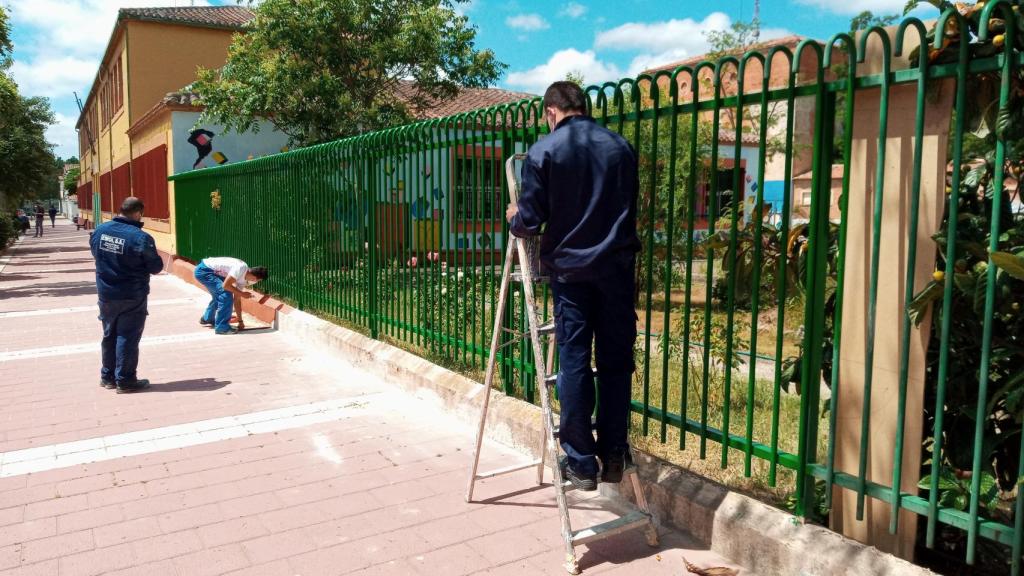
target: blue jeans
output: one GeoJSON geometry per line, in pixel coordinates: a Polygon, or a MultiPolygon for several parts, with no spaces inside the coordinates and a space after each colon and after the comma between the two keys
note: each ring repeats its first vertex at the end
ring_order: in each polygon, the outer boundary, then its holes
{"type": "Polygon", "coordinates": [[[210,268],[201,263],[195,268],[194,277],[212,294],[212,299],[202,317],[205,322],[213,322],[215,330],[220,333],[231,329],[229,322],[232,314],[233,300],[233,294],[223,289],[224,279],[220,277],[210,268]]]}
{"type": "Polygon", "coordinates": [[[597,457],[605,458],[628,449],[628,427],[633,373],[635,369],[633,345],[637,336],[633,271],[631,266],[618,274],[596,281],[565,283],[552,280],[551,289],[554,302],[559,360],[558,393],[560,404],[560,443],[569,460],[570,467],[580,475],[595,475],[598,470],[597,457]],[[591,363],[591,348],[594,352],[598,377],[596,390],[591,363]],[[597,403],[596,441],[591,428],[591,417],[597,403]]]}
{"type": "Polygon", "coordinates": [[[101,344],[102,356],[101,379],[119,384],[133,383],[137,380],[138,348],[148,314],[147,297],[137,299],[125,300],[98,301],[100,318],[103,325],[103,338],[101,344]]]}

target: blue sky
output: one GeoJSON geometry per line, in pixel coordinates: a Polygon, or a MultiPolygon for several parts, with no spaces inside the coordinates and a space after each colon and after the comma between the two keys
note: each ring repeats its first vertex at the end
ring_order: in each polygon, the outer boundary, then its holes
{"type": "MultiPolygon", "coordinates": [[[[536,93],[571,70],[583,74],[587,82],[601,82],[636,73],[640,69],[704,53],[707,46],[703,31],[726,28],[732,21],[751,19],[754,0],[617,0],[474,0],[460,8],[478,28],[478,46],[491,48],[509,67],[500,87],[536,93]]],[[[2,0],[12,17],[15,47],[13,75],[25,94],[50,97],[58,122],[47,134],[61,157],[77,155],[77,138],[74,128],[78,113],[71,91],[77,91],[85,100],[120,6],[189,6],[192,0],[2,0]]],[[[900,12],[906,0],[761,0],[761,16],[764,38],[794,33],[824,39],[848,27],[849,18],[863,9],[880,13],[900,12]]],[[[195,0],[195,4],[234,4],[233,0],[195,0]]]]}

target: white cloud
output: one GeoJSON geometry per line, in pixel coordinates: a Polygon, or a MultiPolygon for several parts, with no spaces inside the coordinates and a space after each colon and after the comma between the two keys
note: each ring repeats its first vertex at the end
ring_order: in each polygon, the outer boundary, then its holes
{"type": "MultiPolygon", "coordinates": [[[[30,40],[16,44],[14,55],[15,61],[11,71],[22,93],[27,96],[46,96],[54,99],[53,105],[57,112],[57,123],[47,131],[47,138],[57,146],[56,153],[62,156],[77,155],[77,135],[73,127],[78,115],[73,103],[72,91],[76,91],[85,100],[114,27],[119,8],[183,6],[192,6],[191,0],[13,0],[7,3],[12,24],[21,36],[30,40]]],[[[209,5],[209,0],[195,0],[195,6],[209,5]]]]}
{"type": "Polygon", "coordinates": [[[550,24],[542,17],[537,14],[531,13],[529,14],[520,14],[513,16],[507,17],[505,21],[508,26],[512,28],[527,31],[535,31],[549,28],[550,24]]]}
{"type": "Polygon", "coordinates": [[[507,85],[530,92],[540,94],[553,82],[565,79],[566,75],[571,72],[582,74],[587,83],[597,83],[622,77],[622,72],[616,65],[600,61],[593,49],[582,52],[571,48],[554,53],[546,63],[525,71],[510,73],[505,81],[507,85]]]}
{"type": "Polygon", "coordinates": [[[95,77],[97,66],[96,60],[68,56],[56,57],[50,53],[38,57],[33,60],[15,61],[11,68],[11,74],[24,94],[54,98],[64,97],[71,98],[73,89],[84,99],[83,87],[87,87],[95,77]]]}
{"type": "Polygon", "coordinates": [[[467,2],[455,4],[454,9],[455,13],[460,16],[465,16],[474,10],[479,4],[479,0],[468,0],[467,2]]]}
{"type": "Polygon", "coordinates": [[[731,23],[729,16],[721,12],[715,12],[710,14],[700,22],[689,18],[645,23],[635,22],[627,23],[597,34],[594,48],[625,51],[639,50],[654,54],[670,52],[686,55],[693,55],[702,53],[706,50],[707,44],[704,34],[710,31],[727,29],[731,23]]]}
{"type": "MultiPolygon", "coordinates": [[[[38,32],[35,49],[50,48],[55,49],[60,48],[67,49],[76,55],[103,51],[115,24],[118,8],[165,6],[190,6],[189,2],[181,0],[16,0],[10,5],[13,24],[35,28],[38,32]]],[[[195,5],[209,5],[208,0],[196,0],[195,5]]]]}
{"type": "Polygon", "coordinates": [[[559,16],[572,18],[573,19],[577,19],[583,16],[587,12],[588,8],[585,6],[577,2],[570,2],[563,6],[559,13],[559,16]]]}
{"type": "MultiPolygon", "coordinates": [[[[682,60],[706,53],[709,47],[705,34],[710,31],[719,31],[728,29],[732,23],[730,18],[724,13],[716,12],[709,15],[702,21],[689,19],[642,23],[627,23],[598,34],[595,41],[595,47],[601,49],[640,52],[632,60],[627,70],[627,75],[633,76],[644,70],[682,60]]],[[[792,33],[788,30],[781,28],[763,28],[760,32],[761,41],[782,37],[792,33]]]]}
{"type": "Polygon", "coordinates": [[[864,11],[870,11],[877,15],[902,14],[907,0],[860,0],[856,2],[840,2],[833,0],[796,0],[796,3],[814,7],[838,14],[854,16],[864,11]]]}
{"type": "Polygon", "coordinates": [[[56,122],[47,129],[46,134],[47,141],[55,145],[54,153],[59,156],[65,158],[78,155],[78,137],[75,127],[76,118],[59,113],[55,113],[56,122]]]}

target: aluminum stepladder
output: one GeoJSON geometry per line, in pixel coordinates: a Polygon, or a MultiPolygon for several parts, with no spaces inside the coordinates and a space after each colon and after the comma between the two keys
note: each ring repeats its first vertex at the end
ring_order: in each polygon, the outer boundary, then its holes
{"type": "MultiPolygon", "coordinates": [[[[550,466],[561,523],[561,532],[565,547],[565,568],[571,574],[579,574],[580,570],[575,551],[575,546],[603,539],[638,528],[644,528],[648,545],[658,546],[658,537],[635,467],[625,469],[623,480],[628,478],[636,503],[636,509],[613,520],[575,531],[572,527],[565,493],[573,489],[573,485],[563,479],[558,462],[558,429],[555,424],[551,396],[557,376],[549,373],[547,367],[553,365],[554,347],[554,322],[541,325],[535,300],[534,285],[546,280],[534,274],[538,238],[517,238],[510,234],[508,238],[485,377],[482,403],[466,497],[467,503],[472,501],[476,481],[537,467],[537,485],[543,483],[545,463],[550,466]],[[531,343],[537,375],[537,388],[541,397],[543,429],[539,459],[480,473],[478,468],[490,397],[495,375],[497,353],[501,347],[500,338],[502,333],[512,333],[515,337],[504,345],[516,344],[521,338],[528,336],[531,343]],[[511,282],[520,282],[523,287],[529,330],[525,334],[502,328],[511,282]]],[[[526,154],[516,154],[506,161],[505,169],[511,203],[516,203],[518,198],[518,184],[514,168],[515,161],[524,159],[526,154]]]]}

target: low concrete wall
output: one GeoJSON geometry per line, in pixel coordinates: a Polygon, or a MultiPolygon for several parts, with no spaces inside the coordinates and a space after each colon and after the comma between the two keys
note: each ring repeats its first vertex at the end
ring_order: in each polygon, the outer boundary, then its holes
{"type": "MultiPolygon", "coordinates": [[[[793,516],[646,454],[637,452],[636,457],[644,490],[657,521],[688,532],[716,552],[762,576],[925,576],[932,572],[818,526],[803,524],[793,516]]],[[[356,365],[420,396],[434,399],[464,421],[475,424],[478,418],[482,385],[400,349],[290,308],[278,316],[278,328],[290,337],[340,353],[356,365]]],[[[540,408],[494,391],[489,408],[487,435],[491,439],[536,455],[542,431],[540,408]]],[[[603,494],[618,496],[616,488],[601,484],[603,494]]],[[[466,449],[472,449],[473,437],[466,437],[466,449]]]]}

